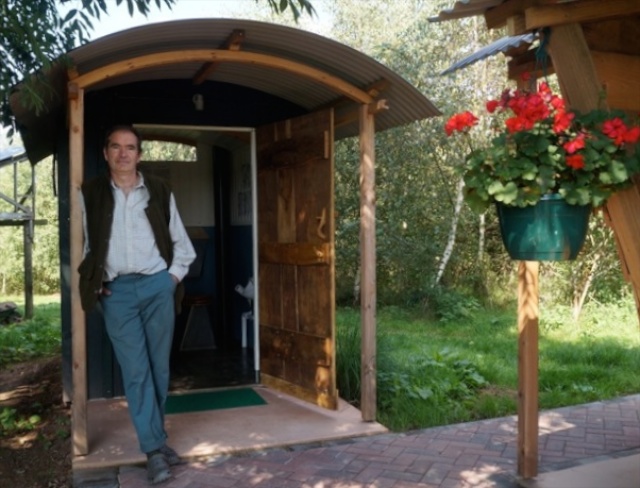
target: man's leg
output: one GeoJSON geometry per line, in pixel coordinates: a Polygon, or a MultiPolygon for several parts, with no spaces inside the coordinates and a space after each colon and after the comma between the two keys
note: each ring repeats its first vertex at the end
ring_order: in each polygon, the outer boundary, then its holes
{"type": "Polygon", "coordinates": [[[175,285],[168,271],[164,271],[144,278],[140,293],[143,298],[141,305],[141,314],[156,397],[164,425],[164,410],[167,397],[170,379],[170,355],[175,321],[174,302],[175,285]]]}
{"type": "Polygon", "coordinates": [[[102,296],[101,301],[104,313],[105,325],[122,371],[123,379],[130,415],[137,433],[141,450],[146,453],[154,451],[164,445],[166,438],[163,421],[163,413],[158,401],[144,326],[140,310],[145,298],[141,294],[144,277],[140,275],[126,275],[118,278],[107,285],[111,292],[108,296],[102,296]]]}

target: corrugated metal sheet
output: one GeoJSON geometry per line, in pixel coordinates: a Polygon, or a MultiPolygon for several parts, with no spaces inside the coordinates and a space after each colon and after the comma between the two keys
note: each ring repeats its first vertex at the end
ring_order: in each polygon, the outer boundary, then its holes
{"type": "Polygon", "coordinates": [[[438,16],[430,18],[429,21],[436,22],[482,15],[489,9],[501,4],[507,0],[460,0],[455,2],[452,8],[443,10],[439,14],[438,16]]]}
{"type": "Polygon", "coordinates": [[[22,161],[27,159],[26,151],[23,147],[14,146],[3,149],[0,149],[0,168],[7,165],[22,161]]]}
{"type": "Polygon", "coordinates": [[[536,38],[538,34],[532,33],[527,33],[519,36],[504,37],[488,45],[467,57],[457,62],[441,73],[443,75],[451,73],[457,70],[470,65],[478,61],[492,56],[498,53],[507,51],[525,44],[531,44],[536,38]]]}
{"type": "MultiPolygon", "coordinates": [[[[441,114],[422,93],[396,73],[366,55],[336,41],[299,29],[268,23],[239,19],[193,19],[146,25],[100,38],[69,53],[79,73],[83,74],[106,65],[138,56],[176,50],[199,49],[221,49],[234,30],[244,30],[245,36],[241,51],[270,55],[304,64],[332,75],[363,89],[384,78],[390,83],[380,97],[387,100],[389,109],[376,115],[376,130],[383,130],[441,114]]],[[[210,76],[211,80],[241,85],[275,95],[310,110],[333,103],[342,97],[323,84],[276,69],[268,69],[241,63],[224,62],[219,64],[210,76]]],[[[182,63],[164,67],[135,72],[94,86],[92,90],[120,84],[153,79],[191,79],[201,66],[196,63],[182,63]]],[[[358,135],[358,121],[336,129],[336,138],[358,135]]],[[[23,112],[17,104],[12,104],[17,118],[27,122],[34,115],[23,112]]],[[[57,110],[64,110],[62,102],[57,110]]]]}

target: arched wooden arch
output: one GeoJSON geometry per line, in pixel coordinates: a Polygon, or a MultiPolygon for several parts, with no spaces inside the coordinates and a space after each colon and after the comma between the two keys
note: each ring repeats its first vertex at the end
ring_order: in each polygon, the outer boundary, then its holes
{"type": "Polygon", "coordinates": [[[363,420],[372,421],[376,418],[375,348],[376,283],[375,268],[375,131],[374,117],[377,112],[388,108],[384,100],[376,100],[366,92],[339,78],[321,70],[298,62],[263,54],[226,50],[179,50],[145,55],[115,62],[80,75],[70,70],[68,87],[70,186],[70,277],[73,393],[72,398],[72,435],[73,451],[75,455],[88,455],[87,387],[85,315],[80,302],[78,268],[82,260],[83,246],[82,218],[79,197],[84,171],[84,90],[105,81],[116,79],[141,70],[197,61],[208,63],[230,62],[251,64],[269,69],[278,70],[314,81],[359,104],[359,111],[361,214],[361,266],[363,273],[361,291],[362,329],[362,390],[361,408],[363,420]]]}
{"type": "Polygon", "coordinates": [[[268,55],[240,51],[220,50],[179,50],[145,55],[112,63],[76,77],[70,83],[76,85],[78,89],[88,88],[102,81],[116,78],[139,70],[189,62],[215,63],[228,62],[250,64],[257,66],[279,70],[315,81],[359,103],[368,104],[375,100],[368,93],[337,77],[315,68],[301,63],[268,55]]]}

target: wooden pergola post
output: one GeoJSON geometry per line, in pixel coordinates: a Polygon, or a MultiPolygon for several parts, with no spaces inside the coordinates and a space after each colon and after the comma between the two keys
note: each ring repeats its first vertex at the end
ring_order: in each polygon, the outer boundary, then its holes
{"type": "Polygon", "coordinates": [[[71,318],[72,344],[72,379],[73,385],[71,413],[72,421],[72,442],[74,455],[88,455],[87,412],[86,325],[84,312],[81,307],[79,287],[79,275],[77,271],[82,259],[83,238],[82,217],[79,198],[79,192],[83,181],[84,161],[84,91],[72,82],[69,86],[69,103],[70,125],[69,131],[70,147],[70,274],[71,318]]]}
{"type": "Polygon", "coordinates": [[[374,116],[368,104],[362,104],[359,111],[360,171],[360,219],[361,283],[361,403],[362,420],[367,421],[375,421],[376,416],[376,265],[375,204],[375,137],[374,116]]]}
{"type": "Polygon", "coordinates": [[[518,453],[518,474],[524,478],[531,478],[537,476],[538,466],[538,337],[539,313],[539,263],[535,261],[520,261],[518,267],[518,419],[518,433],[517,437],[518,453]]]}

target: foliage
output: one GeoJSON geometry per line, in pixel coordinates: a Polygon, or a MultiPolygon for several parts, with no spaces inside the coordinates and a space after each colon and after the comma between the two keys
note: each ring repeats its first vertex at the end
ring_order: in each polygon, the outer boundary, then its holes
{"type": "Polygon", "coordinates": [[[28,417],[21,417],[17,415],[17,410],[10,407],[2,407],[0,410],[0,433],[4,432],[9,433],[13,431],[26,431],[33,430],[41,421],[41,417],[35,414],[28,417]]]}
{"type": "MultiPolygon", "coordinates": [[[[54,92],[45,75],[56,62],[69,63],[65,55],[70,50],[89,41],[94,22],[100,22],[102,15],[107,15],[109,9],[125,4],[131,17],[137,12],[146,17],[151,13],[152,4],[159,8],[163,5],[171,9],[177,0],[116,0],[115,5],[105,0],[81,0],[79,8],[61,9],[69,0],[0,0],[0,52],[4,61],[0,65],[0,124],[10,128],[8,136],[13,136],[14,124],[9,105],[9,96],[16,85],[23,80],[20,92],[20,103],[26,108],[39,113],[46,110],[46,106],[54,92]]],[[[290,12],[296,21],[304,13],[312,16],[315,12],[310,0],[266,0],[271,10],[279,14],[290,12]]]]}
{"type": "MultiPolygon", "coordinates": [[[[640,140],[640,126],[630,127],[623,111],[594,110],[583,114],[567,110],[563,99],[553,93],[546,82],[541,82],[536,91],[504,89],[499,99],[487,102],[487,112],[494,115],[491,125],[494,136],[489,144],[479,149],[471,148],[464,167],[465,196],[470,206],[483,213],[491,203],[498,202],[508,205],[523,207],[536,204],[544,194],[559,193],[569,204],[601,206],[616,191],[631,185],[631,177],[640,170],[640,151],[627,151],[628,146],[640,140]]],[[[444,126],[447,136],[459,131],[465,134],[479,121],[470,111],[453,115],[444,126]]]]}
{"type": "Polygon", "coordinates": [[[35,358],[55,355],[60,353],[61,341],[60,306],[59,302],[40,304],[34,307],[34,318],[23,322],[9,325],[0,326],[0,368],[10,363],[24,361],[35,358]]]}
{"type": "MultiPolygon", "coordinates": [[[[377,333],[378,345],[378,420],[393,430],[398,431],[515,414],[517,405],[517,331],[515,302],[507,308],[477,308],[466,317],[446,322],[425,318],[420,309],[401,307],[385,307],[378,309],[377,333]]],[[[640,368],[640,338],[633,296],[629,294],[616,304],[603,305],[589,304],[580,320],[573,320],[570,308],[548,304],[541,308],[540,357],[539,381],[540,385],[540,407],[551,408],[607,399],[640,391],[640,378],[628,373],[640,368]]],[[[340,307],[337,316],[337,352],[338,384],[341,396],[356,404],[359,400],[359,339],[360,313],[352,308],[340,307]],[[341,373],[346,365],[352,373],[347,383],[341,373]],[[342,344],[346,334],[351,345],[342,344]]]]}
{"type": "MultiPolygon", "coordinates": [[[[57,184],[53,160],[48,158],[33,167],[26,162],[18,163],[15,172],[9,167],[0,169],[0,192],[13,196],[14,184],[17,184],[17,194],[19,199],[31,187],[31,170],[35,170],[35,210],[36,224],[33,231],[34,239],[32,249],[33,283],[34,292],[38,294],[50,294],[60,290],[58,202],[56,192],[57,184]]],[[[22,224],[15,226],[0,226],[0,288],[0,296],[10,293],[20,293],[24,288],[24,232],[22,224]]],[[[0,199],[0,212],[11,211],[7,203],[0,199]]],[[[24,205],[29,205],[30,199],[24,205]]]]}
{"type": "Polygon", "coordinates": [[[447,348],[436,352],[430,357],[411,357],[412,368],[407,371],[380,371],[378,377],[380,421],[393,430],[399,429],[404,430],[425,427],[415,422],[422,416],[411,416],[411,412],[423,412],[427,410],[438,410],[446,422],[451,421],[443,414],[448,411],[459,412],[473,405],[479,389],[487,385],[487,381],[478,371],[474,364],[466,359],[461,359],[447,348]],[[411,423],[397,424],[397,418],[404,418],[411,423]]]}
{"type": "Polygon", "coordinates": [[[478,299],[474,297],[458,291],[454,289],[447,289],[440,287],[432,287],[426,294],[424,305],[434,319],[445,323],[458,321],[471,318],[476,311],[480,309],[481,305],[478,299]]]}

